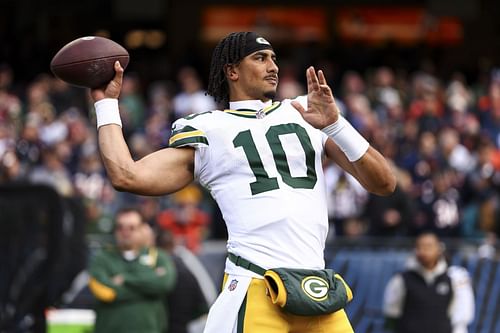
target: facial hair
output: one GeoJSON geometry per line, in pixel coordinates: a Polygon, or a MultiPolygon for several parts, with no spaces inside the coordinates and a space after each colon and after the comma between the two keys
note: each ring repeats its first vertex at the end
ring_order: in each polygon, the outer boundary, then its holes
{"type": "Polygon", "coordinates": [[[269,91],[264,93],[264,97],[270,99],[270,100],[274,100],[274,99],[276,96],[276,91],[269,91]]]}

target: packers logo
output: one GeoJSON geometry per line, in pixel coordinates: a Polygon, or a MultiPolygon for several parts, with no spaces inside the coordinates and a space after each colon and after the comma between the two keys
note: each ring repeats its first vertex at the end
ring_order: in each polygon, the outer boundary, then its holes
{"type": "Polygon", "coordinates": [[[262,37],[258,37],[257,39],[256,37],[256,42],[260,44],[263,44],[270,45],[270,44],[266,39],[262,37]]]}
{"type": "Polygon", "coordinates": [[[310,277],[305,277],[302,281],[301,285],[302,289],[305,293],[308,296],[312,299],[316,301],[322,301],[326,299],[328,293],[329,285],[327,281],[319,277],[315,276],[308,276],[310,277]]]}

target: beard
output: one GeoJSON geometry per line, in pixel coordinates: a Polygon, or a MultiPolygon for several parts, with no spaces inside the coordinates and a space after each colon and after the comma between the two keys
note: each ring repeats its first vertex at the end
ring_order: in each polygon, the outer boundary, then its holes
{"type": "Polygon", "coordinates": [[[265,97],[271,100],[275,100],[274,99],[276,96],[276,91],[266,91],[268,92],[264,92],[264,97],[265,97]]]}

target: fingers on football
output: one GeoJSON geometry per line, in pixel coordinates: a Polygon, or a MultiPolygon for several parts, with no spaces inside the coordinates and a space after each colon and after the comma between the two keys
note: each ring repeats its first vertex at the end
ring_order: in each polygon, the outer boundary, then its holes
{"type": "Polygon", "coordinates": [[[124,70],[119,61],[116,61],[114,65],[115,70],[116,74],[123,75],[124,70]]]}
{"type": "Polygon", "coordinates": [[[115,61],[114,65],[115,71],[122,71],[123,73],[123,67],[122,67],[120,62],[119,61],[115,61]]]}
{"type": "Polygon", "coordinates": [[[114,81],[122,83],[120,82],[122,82],[124,70],[119,61],[116,61],[114,65],[115,72],[115,76],[113,80],[114,81]]]}

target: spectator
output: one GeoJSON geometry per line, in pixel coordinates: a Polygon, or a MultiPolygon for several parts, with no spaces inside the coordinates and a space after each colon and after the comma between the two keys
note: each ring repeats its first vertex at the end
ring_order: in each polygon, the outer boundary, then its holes
{"type": "Polygon", "coordinates": [[[424,182],[421,187],[421,194],[418,201],[419,207],[419,211],[416,218],[416,229],[417,233],[422,230],[431,229],[441,236],[460,236],[461,221],[460,216],[461,212],[460,201],[461,197],[456,185],[456,173],[448,167],[437,171],[433,174],[431,179],[424,182]]]}
{"type": "Polygon", "coordinates": [[[419,332],[446,333],[467,333],[467,326],[472,322],[474,314],[474,298],[469,275],[465,268],[448,265],[443,255],[443,245],[435,234],[430,232],[425,232],[416,237],[415,253],[408,261],[406,270],[392,277],[385,289],[383,304],[383,311],[387,319],[386,326],[396,333],[415,333],[419,332]]]}
{"type": "Polygon", "coordinates": [[[395,86],[395,75],[392,69],[388,67],[381,67],[376,69],[373,80],[373,90],[370,94],[371,99],[374,109],[381,120],[384,120],[388,118],[388,113],[390,108],[393,108],[397,105],[401,105],[401,98],[399,93],[395,86]]]}
{"type": "Polygon", "coordinates": [[[22,106],[19,97],[14,94],[10,91],[14,76],[13,72],[11,68],[8,64],[2,63],[0,65],[0,123],[11,122],[17,126],[20,119],[22,106]]]}
{"type": "Polygon", "coordinates": [[[499,160],[500,152],[489,139],[481,140],[481,144],[477,151],[477,164],[475,168],[467,174],[461,193],[463,192],[465,208],[468,213],[467,217],[464,221],[463,230],[464,235],[470,237],[475,237],[480,236],[485,232],[494,232],[495,229],[500,227],[500,217],[498,205],[499,200],[500,176],[500,165],[499,160]]]}
{"type": "Polygon", "coordinates": [[[126,332],[135,333],[139,332],[162,333],[166,330],[166,322],[164,300],[166,293],[171,290],[175,282],[176,273],[171,259],[163,252],[152,246],[143,246],[151,242],[144,221],[138,210],[131,208],[123,208],[116,215],[115,234],[116,247],[98,253],[92,261],[89,270],[90,278],[89,287],[98,301],[96,308],[96,315],[95,332],[126,332]]]}
{"type": "Polygon", "coordinates": [[[65,112],[69,110],[74,110],[83,115],[84,110],[88,107],[86,101],[85,90],[69,85],[60,79],[54,78],[50,84],[51,89],[49,92],[50,101],[51,101],[58,115],[65,112]]]}
{"type": "Polygon", "coordinates": [[[348,71],[342,76],[341,88],[342,99],[351,94],[366,94],[366,86],[364,81],[360,74],[354,71],[348,71]]]}
{"type": "Polygon", "coordinates": [[[171,123],[173,116],[173,99],[171,91],[173,89],[169,83],[160,81],[151,84],[148,90],[149,102],[149,115],[145,122],[145,128],[144,128],[147,139],[155,149],[162,148],[168,146],[168,139],[171,133],[171,123]]]}
{"type": "Polygon", "coordinates": [[[472,100],[473,95],[466,86],[464,75],[460,73],[455,73],[454,76],[446,89],[447,123],[457,129],[463,128],[471,112],[472,100]]]}
{"type": "Polygon", "coordinates": [[[328,238],[331,239],[331,234],[340,235],[345,235],[345,228],[347,223],[351,227],[355,226],[360,227],[359,223],[359,219],[363,211],[368,197],[368,193],[356,180],[353,176],[345,172],[336,165],[332,164],[325,168],[325,177],[327,193],[327,198],[328,216],[330,227],[330,234],[328,238]]]}
{"type": "Polygon", "coordinates": [[[176,239],[178,243],[182,244],[195,253],[199,251],[201,243],[205,236],[210,219],[207,213],[200,208],[200,204],[202,197],[202,191],[195,185],[191,185],[172,195],[173,203],[172,207],[161,212],[158,216],[158,224],[163,229],[169,230],[176,239]]]}
{"type": "Polygon", "coordinates": [[[74,194],[74,184],[68,171],[64,164],[64,160],[68,153],[63,142],[61,142],[56,145],[48,147],[42,150],[42,165],[35,167],[29,176],[31,182],[41,184],[46,184],[54,187],[58,192],[60,194],[68,197],[74,194]]]}
{"type": "Polygon", "coordinates": [[[434,77],[427,74],[416,75],[415,84],[415,99],[410,103],[408,117],[418,121],[420,133],[427,132],[435,132],[440,129],[443,123],[444,107],[440,92],[439,81],[434,77]]]}
{"type": "Polygon", "coordinates": [[[467,148],[460,143],[460,137],[458,132],[456,129],[447,127],[443,129],[439,134],[438,138],[440,151],[443,158],[448,166],[461,173],[466,173],[471,171],[475,166],[475,162],[473,157],[470,153],[467,148]]]}
{"type": "Polygon", "coordinates": [[[423,132],[418,138],[418,149],[413,148],[403,159],[400,163],[402,167],[410,171],[416,184],[419,185],[431,178],[432,174],[442,166],[440,159],[436,135],[432,132],[423,132]]]}
{"type": "Polygon", "coordinates": [[[124,120],[124,129],[127,135],[127,137],[133,134],[138,129],[143,129],[146,110],[146,105],[142,98],[140,81],[138,76],[132,73],[124,77],[123,84],[122,97],[120,101],[120,107],[121,107],[124,120]]]}
{"type": "Polygon", "coordinates": [[[481,114],[481,123],[483,131],[490,137],[491,141],[493,141],[497,148],[500,148],[500,72],[497,70],[490,84],[489,89],[489,108],[485,109],[481,114]]]}
{"type": "Polygon", "coordinates": [[[395,169],[398,180],[398,185],[394,193],[387,197],[378,197],[370,194],[365,208],[364,217],[369,220],[369,234],[373,236],[380,236],[384,237],[397,236],[408,236],[409,228],[413,223],[413,219],[415,215],[415,206],[408,192],[411,185],[411,178],[407,172],[395,169]]]}
{"type": "Polygon", "coordinates": [[[0,184],[5,183],[17,181],[22,179],[24,172],[22,168],[21,164],[15,152],[11,150],[7,150],[7,151],[0,155],[0,184]]]}
{"type": "Polygon", "coordinates": [[[181,88],[181,92],[176,95],[173,100],[174,108],[174,115],[176,119],[187,116],[194,113],[198,113],[216,109],[215,103],[212,97],[206,95],[202,88],[202,84],[200,79],[194,68],[188,67],[183,67],[178,74],[178,78],[181,88]]]}

